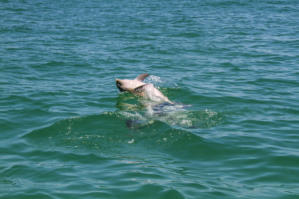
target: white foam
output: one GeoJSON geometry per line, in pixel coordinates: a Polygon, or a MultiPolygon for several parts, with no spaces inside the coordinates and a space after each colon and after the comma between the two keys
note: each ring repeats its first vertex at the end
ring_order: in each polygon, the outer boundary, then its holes
{"type": "Polygon", "coordinates": [[[148,81],[146,82],[153,83],[162,83],[162,81],[160,77],[159,76],[151,75],[146,79],[148,81]]]}

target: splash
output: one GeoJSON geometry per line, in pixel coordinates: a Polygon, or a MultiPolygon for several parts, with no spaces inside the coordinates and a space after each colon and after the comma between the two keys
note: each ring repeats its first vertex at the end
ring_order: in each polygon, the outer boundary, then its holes
{"type": "Polygon", "coordinates": [[[129,108],[133,105],[128,105],[127,109],[123,108],[120,113],[127,121],[126,123],[128,128],[139,128],[148,127],[156,121],[162,122],[174,128],[183,128],[187,129],[204,128],[209,128],[219,125],[223,120],[223,115],[214,111],[206,109],[204,110],[192,110],[192,106],[188,105],[178,104],[173,104],[165,103],[159,104],[147,101],[141,101],[142,105],[137,109],[133,110],[129,108]]]}
{"type": "Polygon", "coordinates": [[[156,83],[162,83],[163,82],[159,76],[151,75],[147,78],[146,82],[155,84],[156,83]]]}

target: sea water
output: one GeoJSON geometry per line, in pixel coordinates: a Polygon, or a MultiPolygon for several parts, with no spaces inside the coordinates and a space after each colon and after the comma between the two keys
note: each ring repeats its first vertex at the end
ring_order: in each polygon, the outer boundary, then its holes
{"type": "Polygon", "coordinates": [[[159,0],[147,1],[131,0],[107,1],[99,0],[75,1],[0,0],[0,198],[79,199],[109,198],[124,199],[142,198],[239,199],[264,198],[294,199],[299,198],[299,104],[299,0],[159,0]],[[132,79],[142,73],[148,73],[152,75],[145,81],[152,83],[172,101],[188,107],[182,110],[176,109],[169,111],[161,109],[159,114],[148,116],[147,111],[138,98],[126,93],[119,93],[115,85],[115,78],[132,79]],[[142,121],[144,125],[129,125],[128,121],[137,122],[142,121]]]}

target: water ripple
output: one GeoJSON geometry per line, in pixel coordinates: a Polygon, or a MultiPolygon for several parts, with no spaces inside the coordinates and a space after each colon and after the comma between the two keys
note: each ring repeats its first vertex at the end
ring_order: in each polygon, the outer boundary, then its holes
{"type": "Polygon", "coordinates": [[[298,75],[298,1],[253,0],[249,1],[230,0],[138,1],[55,1],[13,1],[1,0],[0,8],[0,198],[231,198],[298,198],[298,130],[299,126],[298,117],[299,82],[298,75]],[[157,108],[158,114],[150,117],[138,99],[128,94],[119,94],[115,86],[115,78],[135,78],[138,74],[147,72],[153,75],[146,81],[154,84],[175,103],[187,107],[166,112],[157,108]]]}

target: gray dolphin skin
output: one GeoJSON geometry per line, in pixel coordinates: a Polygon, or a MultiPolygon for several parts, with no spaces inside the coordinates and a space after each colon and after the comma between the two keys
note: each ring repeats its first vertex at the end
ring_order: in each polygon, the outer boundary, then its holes
{"type": "Polygon", "coordinates": [[[116,79],[116,85],[118,89],[122,92],[127,91],[135,95],[142,97],[147,100],[158,103],[162,103],[166,102],[172,104],[174,104],[156,88],[155,88],[153,84],[149,83],[144,83],[143,80],[150,75],[146,73],[145,74],[141,74],[134,79],[133,80],[125,79],[116,79]]]}

